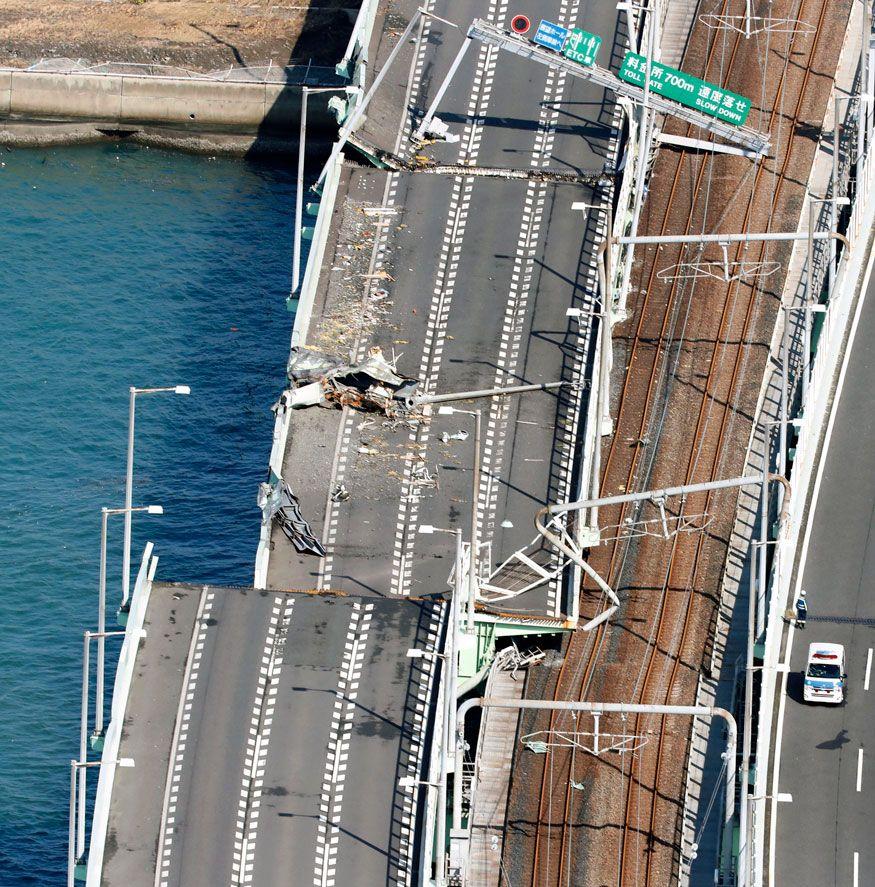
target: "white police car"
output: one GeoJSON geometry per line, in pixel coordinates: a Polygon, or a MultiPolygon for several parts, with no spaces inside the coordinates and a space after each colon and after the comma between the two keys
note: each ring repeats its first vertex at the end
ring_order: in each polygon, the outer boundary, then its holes
{"type": "Polygon", "coordinates": [[[844,699],[845,667],[845,654],[843,645],[828,643],[811,643],[809,647],[807,665],[804,677],[803,699],[807,702],[841,703],[844,699]]]}

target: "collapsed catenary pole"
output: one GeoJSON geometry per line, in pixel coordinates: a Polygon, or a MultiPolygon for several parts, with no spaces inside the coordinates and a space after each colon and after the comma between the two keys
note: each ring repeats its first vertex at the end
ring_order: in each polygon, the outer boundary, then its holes
{"type": "MultiPolygon", "coordinates": [[[[557,515],[575,511],[640,501],[652,501],[691,494],[752,485],[764,484],[764,475],[751,475],[738,478],[733,478],[648,491],[582,500],[545,506],[536,513],[534,520],[537,531],[548,541],[584,571],[608,597],[616,609],[620,602],[615,592],[583,557],[579,551],[575,551],[559,534],[550,529],[551,518],[557,515]]],[[[776,480],[783,483],[789,494],[789,484],[783,476],[769,474],[765,480],[776,480]]],[[[587,631],[607,618],[603,614],[583,627],[587,631]]]]}

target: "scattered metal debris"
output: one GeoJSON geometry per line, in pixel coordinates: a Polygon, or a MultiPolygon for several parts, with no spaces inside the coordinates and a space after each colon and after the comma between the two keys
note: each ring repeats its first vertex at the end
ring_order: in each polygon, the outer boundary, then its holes
{"type": "MultiPolygon", "coordinates": [[[[345,363],[339,359],[320,351],[298,348],[292,349],[287,370],[289,379],[296,387],[292,389],[291,404],[295,408],[315,405],[328,406],[349,406],[368,411],[381,412],[390,418],[408,418],[409,404],[416,393],[419,381],[398,375],[393,362],[387,361],[379,347],[370,348],[367,358],[359,363],[345,363]]],[[[382,299],[388,295],[385,290],[377,290],[376,295],[382,299]]]]}
{"type": "Polygon", "coordinates": [[[279,504],[274,514],[283,532],[299,553],[307,553],[322,557],[326,553],[322,544],[313,534],[310,526],[301,513],[298,500],[287,484],[283,483],[279,504]]]}
{"type": "Polygon", "coordinates": [[[346,501],[350,498],[350,494],[347,488],[343,482],[336,482],[333,486],[330,495],[331,500],[337,503],[346,501]]]}
{"type": "Polygon", "coordinates": [[[441,140],[448,143],[454,143],[459,141],[459,134],[450,132],[448,124],[438,117],[433,116],[426,130],[427,135],[434,139],[441,140]]]}
{"type": "Polygon", "coordinates": [[[420,461],[413,464],[411,471],[411,477],[414,484],[419,487],[438,489],[438,484],[437,477],[429,472],[428,468],[424,461],[420,461]]]}

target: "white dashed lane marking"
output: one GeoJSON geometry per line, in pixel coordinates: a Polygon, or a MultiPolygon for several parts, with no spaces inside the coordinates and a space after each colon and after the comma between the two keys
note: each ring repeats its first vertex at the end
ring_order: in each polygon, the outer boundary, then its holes
{"type": "Polygon", "coordinates": [[[165,794],[165,802],[159,839],[158,863],[155,880],[156,887],[169,887],[170,873],[180,787],[193,703],[195,697],[206,635],[210,624],[215,593],[204,586],[202,591],[188,658],[186,662],[186,670],[171,750],[170,767],[165,794]]]}
{"type": "Polygon", "coordinates": [[[357,602],[353,604],[335,698],[320,799],[313,883],[315,887],[335,887],[339,838],[345,780],[349,756],[350,738],[374,603],[357,602]]]}
{"type": "MultiPolygon", "coordinates": [[[[424,393],[434,393],[441,367],[448,320],[455,287],[474,186],[474,178],[456,176],[453,180],[451,198],[439,255],[439,259],[424,341],[419,374],[424,393]]],[[[408,595],[411,581],[411,557],[419,511],[420,497],[419,485],[413,473],[417,461],[410,459],[405,464],[400,503],[396,524],[391,587],[395,594],[408,595]]],[[[491,46],[481,45],[477,57],[473,87],[467,110],[468,119],[461,138],[458,159],[459,164],[475,165],[479,152],[488,104],[492,93],[498,50],[491,46]]],[[[425,451],[429,438],[428,426],[422,425],[409,435],[409,445],[421,453],[425,451]]],[[[486,16],[487,20],[498,23],[507,13],[508,0],[492,0],[486,16]]]]}
{"type": "MultiPolygon", "coordinates": [[[[411,715],[412,727],[410,741],[405,750],[402,745],[402,755],[399,765],[398,777],[409,776],[416,780],[426,779],[422,769],[424,753],[424,741],[434,684],[435,657],[425,657],[408,661],[412,666],[420,669],[416,689],[416,698],[411,715]]],[[[394,871],[390,870],[390,883],[397,887],[410,887],[415,861],[413,856],[415,835],[417,804],[419,799],[418,786],[414,786],[414,790],[404,793],[399,847],[394,871]]],[[[433,606],[429,619],[425,649],[435,651],[439,646],[446,606],[442,604],[433,606]]]]}
{"type": "Polygon", "coordinates": [[[293,611],[295,599],[291,596],[276,595],[273,600],[270,619],[259,668],[256,693],[250,720],[234,838],[231,880],[232,887],[247,887],[252,884],[258,826],[265,768],[278,688],[278,684],[283,662],[283,651],[293,611]]]}
{"type": "MultiPolygon", "coordinates": [[[[321,563],[317,584],[320,589],[330,588],[333,573],[335,550],[340,520],[340,504],[328,498],[322,542],[327,552],[321,563]]],[[[343,412],[329,491],[345,480],[348,468],[351,439],[358,413],[345,407],[343,412]]],[[[420,39],[413,63],[407,105],[411,104],[413,96],[418,95],[431,29],[431,19],[424,17],[420,39]]],[[[383,271],[388,242],[389,226],[382,225],[377,228],[369,273],[383,271]]],[[[385,213],[393,213],[400,176],[396,173],[390,173],[387,177],[381,210],[385,213]]],[[[395,154],[409,153],[409,138],[411,130],[411,121],[409,115],[404,115],[404,122],[397,135],[395,147],[395,154]]],[[[361,339],[353,346],[358,360],[363,359],[369,342],[361,339]]],[[[366,300],[376,287],[378,278],[373,277],[366,283],[363,296],[366,300]]],[[[422,9],[431,10],[434,4],[432,0],[427,0],[422,9]]]]}

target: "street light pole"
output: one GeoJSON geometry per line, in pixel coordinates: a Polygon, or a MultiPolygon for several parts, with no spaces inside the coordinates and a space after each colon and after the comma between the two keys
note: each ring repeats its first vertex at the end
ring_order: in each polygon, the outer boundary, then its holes
{"type": "MultiPolygon", "coordinates": [[[[79,826],[82,830],[83,837],[81,849],[77,852],[76,842],[77,836],[77,770],[85,774],[89,768],[100,767],[105,762],[70,759],[70,795],[68,813],[69,817],[68,828],[68,856],[67,887],[75,887],[75,871],[78,860],[84,860],[84,814],[80,817],[79,826]]],[[[110,763],[123,768],[130,768],[136,766],[133,758],[120,758],[110,763]]],[[[80,809],[84,811],[84,805],[82,799],[85,793],[85,782],[82,778],[79,799],[80,809]]]]}
{"type": "Polygon", "coordinates": [[[190,395],[190,387],[186,385],[149,388],[138,388],[131,386],[129,390],[129,419],[124,514],[125,512],[122,576],[122,608],[126,608],[130,593],[130,559],[131,549],[133,469],[136,395],[143,394],[163,393],[167,392],[182,395],[190,395]]]}
{"type": "Polygon", "coordinates": [[[305,85],[302,90],[298,152],[295,217],[295,233],[293,247],[293,269],[292,292],[297,294],[300,284],[303,192],[307,107],[310,88],[305,85]]]}
{"type": "MultiPolygon", "coordinates": [[[[81,696],[81,714],[79,760],[84,762],[87,758],[88,688],[89,684],[90,650],[91,632],[85,631],[83,635],[83,666],[81,696]]],[[[78,826],[76,832],[76,858],[81,859],[84,853],[85,841],[86,768],[80,768],[79,773],[78,806],[78,826]]]]}
{"type": "Polygon", "coordinates": [[[308,100],[310,93],[337,92],[337,87],[316,87],[302,86],[302,92],[298,152],[295,216],[295,233],[293,247],[293,271],[292,292],[296,293],[300,290],[301,276],[302,231],[303,197],[304,191],[303,182],[304,178],[308,100]]]}

